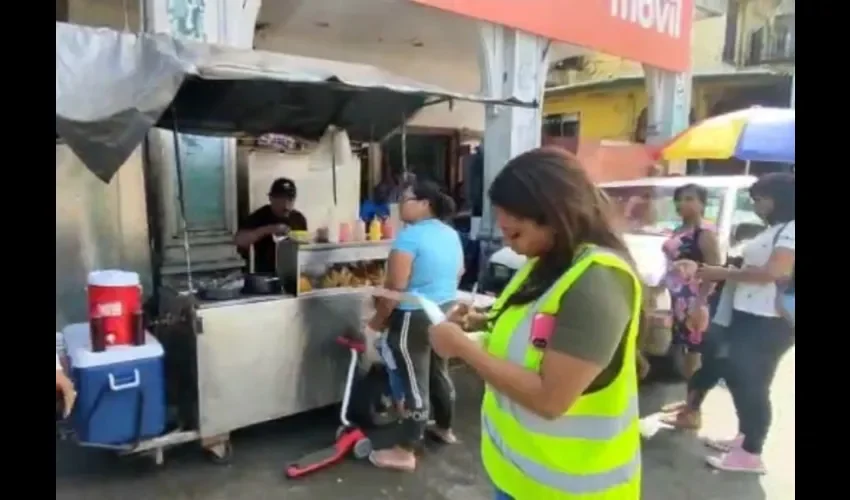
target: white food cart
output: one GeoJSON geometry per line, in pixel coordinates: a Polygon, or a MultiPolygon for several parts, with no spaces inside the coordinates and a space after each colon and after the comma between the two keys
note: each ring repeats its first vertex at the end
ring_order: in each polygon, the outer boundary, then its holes
{"type": "MultiPolygon", "coordinates": [[[[187,42],[159,34],[133,34],[57,23],[57,134],[94,175],[108,183],[154,126],[199,135],[257,135],[270,132],[317,139],[331,126],[346,130],[353,141],[375,141],[394,132],[423,106],[454,99],[501,105],[537,105],[456,93],[387,73],[374,67],[187,42]]],[[[340,334],[360,327],[364,293],[351,286],[302,291],[297,284],[305,270],[387,259],[390,241],[300,245],[291,241],[278,245],[278,274],[284,286],[281,293],[205,300],[196,293],[201,287],[239,269],[208,271],[194,269],[189,258],[193,236],[181,217],[186,267],[179,272],[164,272],[157,232],[148,230],[149,287],[147,317],[149,328],[165,347],[168,403],[175,409],[167,435],[119,446],[107,446],[123,453],[149,452],[162,464],[164,447],[200,439],[219,462],[228,460],[230,431],[340,402],[347,354],[332,341],[340,334]]],[[[135,185],[149,200],[161,195],[150,181],[135,185]]],[[[161,224],[163,215],[149,205],[147,224],[161,224]]],[[[57,256],[64,222],[74,224],[57,211],[57,256]]],[[[101,244],[125,244],[126,227],[101,244]]],[[[182,208],[180,156],[177,153],[178,205],[182,208]]],[[[156,176],[156,165],[144,164],[145,177],[156,176]]],[[[75,256],[84,270],[91,260],[81,253],[75,256]]],[[[57,184],[57,198],[75,196],[57,184]]],[[[69,314],[67,321],[87,319],[69,314]]]]}

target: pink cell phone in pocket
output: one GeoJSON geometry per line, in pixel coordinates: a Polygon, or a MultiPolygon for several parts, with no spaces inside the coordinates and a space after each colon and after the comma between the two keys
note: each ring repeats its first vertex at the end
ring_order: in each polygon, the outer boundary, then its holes
{"type": "Polygon", "coordinates": [[[555,328],[555,316],[538,312],[533,318],[531,328],[530,340],[533,346],[539,349],[543,349],[547,347],[555,328]]]}

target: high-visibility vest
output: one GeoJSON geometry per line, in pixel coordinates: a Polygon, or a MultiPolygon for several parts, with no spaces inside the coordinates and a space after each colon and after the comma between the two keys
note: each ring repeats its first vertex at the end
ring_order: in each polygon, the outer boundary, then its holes
{"type": "MultiPolygon", "coordinates": [[[[529,411],[488,385],[482,405],[482,459],[488,475],[497,488],[518,500],[547,500],[570,499],[595,500],[639,500],[641,469],[636,360],[636,347],[642,287],[634,271],[621,257],[596,247],[587,247],[558,281],[534,303],[510,308],[502,312],[485,340],[488,352],[495,357],[512,361],[538,373],[544,353],[530,343],[532,320],[537,313],[556,315],[562,297],[592,263],[623,270],[633,277],[635,293],[632,316],[624,348],[622,369],[610,385],[592,393],[582,395],[565,414],[555,420],[548,420],[529,411]]],[[[535,262],[530,260],[514,277],[493,306],[493,310],[499,310],[504,302],[527,278],[535,262]]]]}

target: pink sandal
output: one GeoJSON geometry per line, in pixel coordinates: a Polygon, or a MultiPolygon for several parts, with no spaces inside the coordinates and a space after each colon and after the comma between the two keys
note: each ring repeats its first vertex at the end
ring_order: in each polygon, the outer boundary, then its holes
{"type": "Polygon", "coordinates": [[[686,408],[675,413],[666,415],[660,419],[662,423],[681,430],[698,430],[701,426],[701,414],[698,412],[690,410],[686,408]]]}

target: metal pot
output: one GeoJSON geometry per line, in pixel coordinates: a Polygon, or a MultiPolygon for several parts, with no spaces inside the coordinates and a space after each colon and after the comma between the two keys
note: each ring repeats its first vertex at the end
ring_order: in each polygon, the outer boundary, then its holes
{"type": "Polygon", "coordinates": [[[262,295],[278,294],[282,292],[282,285],[279,277],[273,274],[253,273],[244,274],[244,285],[243,292],[247,294],[262,295]]]}
{"type": "Polygon", "coordinates": [[[219,301],[236,299],[242,294],[242,289],[238,288],[228,288],[211,286],[198,288],[198,297],[204,300],[219,301]]]}
{"type": "Polygon", "coordinates": [[[244,281],[240,273],[234,273],[224,278],[218,279],[213,279],[200,284],[197,295],[200,299],[205,300],[217,301],[237,299],[241,294],[244,287],[244,281]]]}

